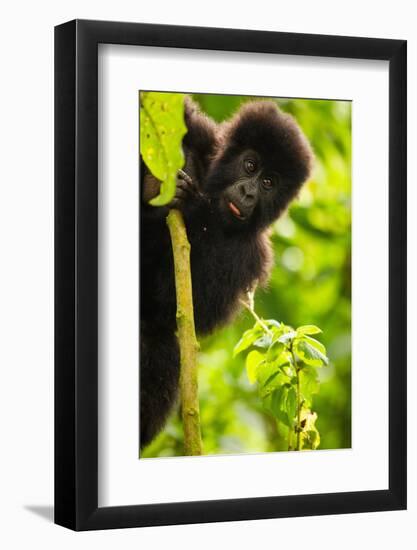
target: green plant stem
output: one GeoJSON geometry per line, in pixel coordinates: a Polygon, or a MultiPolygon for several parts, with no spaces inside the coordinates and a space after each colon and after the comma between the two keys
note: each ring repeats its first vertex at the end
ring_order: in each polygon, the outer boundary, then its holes
{"type": "Polygon", "coordinates": [[[301,451],[301,402],[300,383],[300,379],[299,370],[296,366],[297,391],[297,451],[301,451]]]}
{"type": "Polygon", "coordinates": [[[297,360],[293,348],[292,343],[290,349],[291,353],[296,374],[297,411],[296,437],[296,450],[299,451],[301,450],[301,403],[300,380],[300,370],[297,365],[297,360]]]}
{"type": "Polygon", "coordinates": [[[292,435],[293,431],[290,426],[288,429],[288,437],[287,441],[288,451],[291,451],[292,449],[292,435]]]}
{"type": "Polygon", "coordinates": [[[272,332],[267,326],[264,322],[256,313],[251,305],[249,304],[244,300],[240,299],[240,303],[246,307],[251,313],[255,319],[262,328],[268,335],[272,337],[273,333],[272,332]]]}
{"type": "Polygon", "coordinates": [[[184,450],[186,455],[202,455],[202,450],[198,390],[197,355],[199,347],[195,332],[190,261],[190,246],[187,236],[184,221],[180,211],[172,209],[167,217],[167,222],[170,233],[173,251],[177,307],[176,315],[181,362],[180,373],[180,387],[184,436],[184,450]]]}

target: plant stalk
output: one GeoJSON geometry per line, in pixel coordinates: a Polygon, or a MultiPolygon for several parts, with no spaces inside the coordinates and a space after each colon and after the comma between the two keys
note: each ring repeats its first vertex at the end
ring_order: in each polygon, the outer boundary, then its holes
{"type": "Polygon", "coordinates": [[[301,450],[301,402],[300,383],[300,379],[299,370],[296,366],[297,391],[297,442],[296,447],[298,452],[299,451],[301,450]]]}
{"type": "Polygon", "coordinates": [[[301,430],[302,432],[301,423],[301,403],[300,380],[300,370],[297,365],[297,360],[293,348],[292,343],[290,349],[294,366],[296,373],[296,385],[297,391],[296,389],[297,397],[297,414],[296,437],[296,450],[299,451],[301,450],[301,430]]]}
{"type": "Polygon", "coordinates": [[[198,392],[197,354],[199,347],[195,332],[193,301],[192,296],[192,285],[190,263],[190,247],[182,214],[177,209],[171,209],[167,217],[167,223],[170,233],[173,251],[177,308],[176,317],[178,338],[180,350],[180,388],[182,411],[182,417],[184,433],[184,447],[185,455],[193,456],[202,454],[202,447],[198,392]]]}
{"type": "Polygon", "coordinates": [[[264,322],[256,313],[253,307],[248,303],[244,300],[240,299],[240,303],[246,307],[251,313],[255,319],[265,332],[270,336],[272,336],[272,332],[267,326],[264,322]]]}

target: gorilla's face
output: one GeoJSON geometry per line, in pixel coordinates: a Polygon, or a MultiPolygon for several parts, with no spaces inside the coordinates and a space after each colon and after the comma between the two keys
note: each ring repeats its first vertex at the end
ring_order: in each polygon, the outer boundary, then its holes
{"type": "Polygon", "coordinates": [[[215,166],[207,181],[206,192],[218,201],[219,208],[222,220],[227,228],[239,230],[264,228],[277,219],[298,191],[299,185],[280,173],[273,159],[266,159],[254,149],[247,149],[240,151],[228,152],[215,166]]]}
{"type": "Polygon", "coordinates": [[[233,173],[230,183],[225,187],[221,196],[221,207],[224,212],[226,219],[228,217],[241,223],[249,223],[255,217],[255,213],[263,213],[265,218],[266,213],[273,216],[278,206],[278,196],[280,177],[278,173],[269,169],[262,160],[258,153],[253,150],[246,150],[234,158],[231,169],[233,173]]]}

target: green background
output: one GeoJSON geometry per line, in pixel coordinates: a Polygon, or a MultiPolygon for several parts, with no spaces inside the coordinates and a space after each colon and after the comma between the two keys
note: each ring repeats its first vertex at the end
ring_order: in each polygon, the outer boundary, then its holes
{"type": "MultiPolygon", "coordinates": [[[[351,103],[344,101],[293,99],[274,99],[282,110],[294,115],[312,145],[316,158],[313,175],[289,210],[272,228],[272,239],[275,255],[275,263],[269,287],[256,293],[255,306],[257,313],[264,318],[273,318],[293,326],[317,324],[324,332],[319,338],[327,347],[330,365],[320,370],[320,392],[314,396],[313,409],[318,415],[317,426],[322,440],[319,449],[346,448],[351,446],[351,103]]],[[[204,454],[221,454],[286,450],[286,440],[275,420],[264,411],[256,387],[248,383],[243,354],[232,358],[233,348],[244,331],[253,325],[253,318],[244,310],[231,325],[202,340],[199,361],[199,388],[204,454]]],[[[164,431],[141,453],[141,457],[178,456],[183,454],[182,427],[178,410],[172,416],[164,431]]],[[[257,98],[242,96],[228,96],[200,94],[192,96],[207,114],[219,122],[230,117],[243,102],[257,98]]]]}

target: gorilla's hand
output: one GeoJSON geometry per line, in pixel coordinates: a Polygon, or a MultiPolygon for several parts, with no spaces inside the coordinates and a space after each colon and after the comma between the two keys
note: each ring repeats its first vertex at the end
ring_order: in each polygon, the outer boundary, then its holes
{"type": "Polygon", "coordinates": [[[178,170],[177,178],[176,191],[174,197],[168,206],[169,208],[183,210],[186,204],[190,202],[199,198],[200,194],[191,177],[187,173],[182,170],[178,170]]]}

